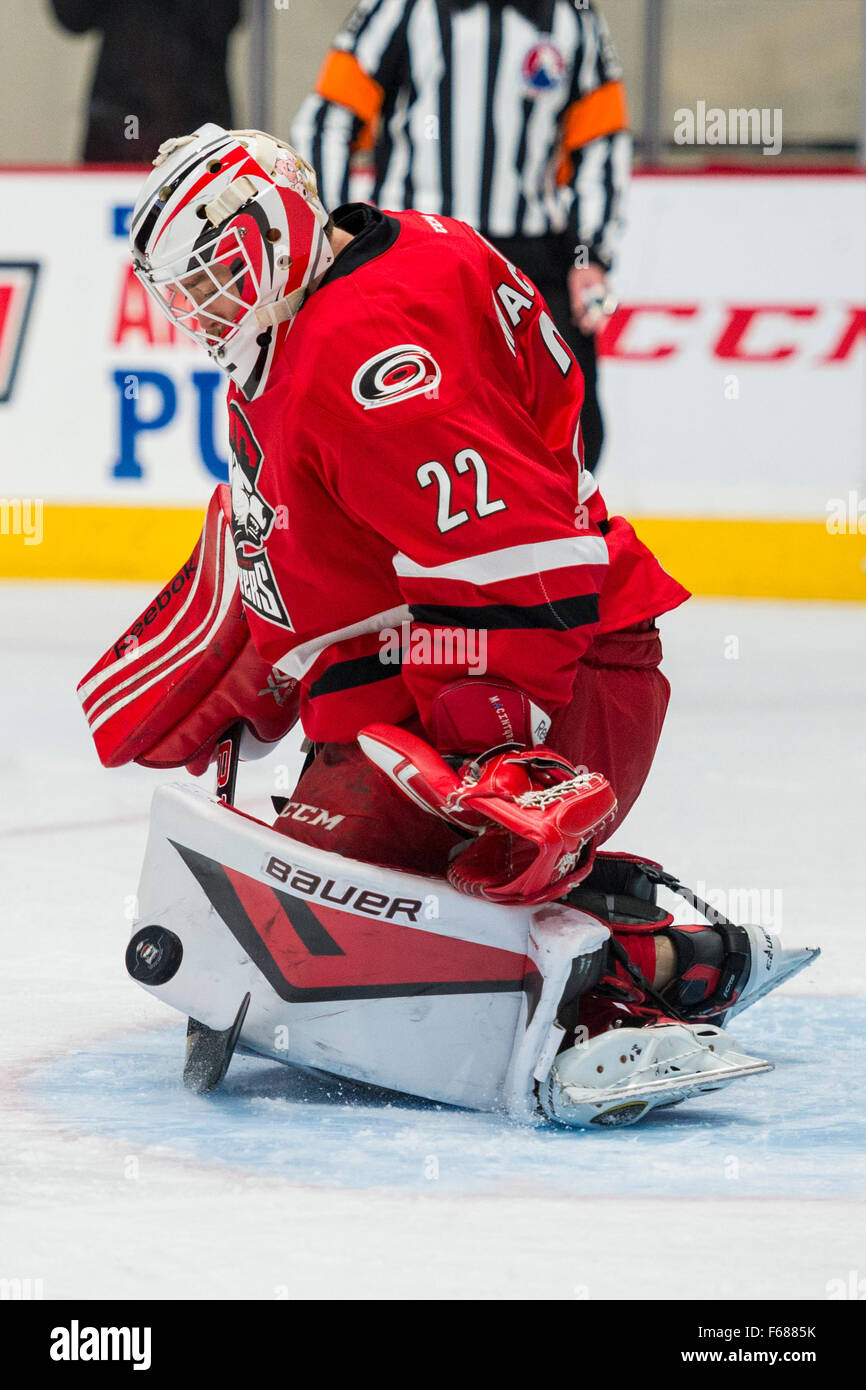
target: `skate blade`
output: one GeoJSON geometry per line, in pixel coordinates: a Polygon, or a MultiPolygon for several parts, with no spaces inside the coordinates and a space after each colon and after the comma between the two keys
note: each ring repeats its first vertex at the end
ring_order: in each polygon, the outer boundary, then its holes
{"type": "Polygon", "coordinates": [[[652,1109],[677,1104],[692,1097],[721,1089],[735,1080],[772,1071],[775,1065],[763,1059],[741,1056],[737,1063],[679,1077],[667,1076],[651,1082],[636,1083],[602,1092],[593,1087],[561,1086],[561,1098],[555,1109],[546,1111],[548,1118],[561,1125],[578,1128],[598,1127],[621,1127],[635,1123],[652,1109]]]}
{"type": "Polygon", "coordinates": [[[821,953],[820,948],[792,948],[780,950],[780,964],[776,972],[764,985],[744,999],[742,1004],[736,1001],[727,1012],[727,1017],[731,1019],[807,968],[821,953]]]}

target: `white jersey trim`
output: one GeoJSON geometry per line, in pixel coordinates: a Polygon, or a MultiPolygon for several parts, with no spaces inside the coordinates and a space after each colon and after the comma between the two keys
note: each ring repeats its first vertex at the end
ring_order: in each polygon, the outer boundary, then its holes
{"type": "Polygon", "coordinates": [[[400,551],[393,558],[394,568],[399,577],[448,579],[482,586],[510,579],[583,565],[607,565],[609,556],[604,538],[600,536],[586,536],[531,543],[469,557],[430,567],[421,566],[400,551]]]}
{"type": "Polygon", "coordinates": [[[387,627],[398,627],[410,618],[409,606],[404,604],[369,616],[345,627],[323,634],[293,648],[275,663],[275,668],[290,676],[301,679],[325,650],[331,645],[381,630],[387,627]]]}

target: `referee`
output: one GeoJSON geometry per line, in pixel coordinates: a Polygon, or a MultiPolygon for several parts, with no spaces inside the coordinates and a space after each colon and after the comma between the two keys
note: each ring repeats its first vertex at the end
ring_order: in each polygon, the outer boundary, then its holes
{"type": "Polygon", "coordinates": [[[372,203],[395,212],[409,208],[459,218],[477,228],[536,283],[582,370],[587,388],[582,423],[586,467],[594,470],[601,449],[603,426],[597,398],[595,332],[604,319],[607,273],[611,268],[632,156],[621,68],[606,25],[587,0],[360,0],[327,54],[312,95],[305,100],[292,127],[291,142],[316,169],[323,203],[333,209],[349,201],[352,172],[364,158],[372,167],[372,203]]]}

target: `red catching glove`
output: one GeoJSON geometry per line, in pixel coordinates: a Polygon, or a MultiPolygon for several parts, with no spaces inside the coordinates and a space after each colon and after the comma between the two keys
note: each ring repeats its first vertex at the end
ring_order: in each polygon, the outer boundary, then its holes
{"type": "Polygon", "coordinates": [[[373,723],[360,732],[357,739],[364,753],[415,803],[476,837],[448,864],[447,879],[459,891],[501,903],[537,904],[559,898],[590,873],[600,832],[616,815],[617,800],[606,778],[597,773],[580,774],[569,762],[540,748],[492,752],[463,765],[458,773],[426,742],[396,726],[373,723]]]}
{"type": "Polygon", "coordinates": [[[81,681],[77,689],[102,763],[110,768],[134,761],[145,766],[164,768],[184,765],[197,776],[205,772],[225,731],[240,719],[245,722],[248,736],[241,743],[241,756],[255,756],[282,737],[297,723],[299,702],[297,683],[263,661],[253,644],[238,587],[236,556],[231,531],[231,494],[227,485],[219,485],[211,498],[200,538],[190,559],[81,681]]]}

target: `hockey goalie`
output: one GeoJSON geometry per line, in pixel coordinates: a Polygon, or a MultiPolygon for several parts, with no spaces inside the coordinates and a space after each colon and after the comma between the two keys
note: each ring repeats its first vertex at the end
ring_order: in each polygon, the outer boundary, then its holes
{"type": "Polygon", "coordinates": [[[202,1091],[220,1081],[235,1048],[445,1102],[578,1126],[633,1123],[649,1112],[770,1067],[735,1046],[725,1022],[811,961],[815,951],[785,951],[760,927],[727,922],[648,858],[599,850],[641,793],[658,743],[669,697],[656,619],[688,598],[620,516],[610,516],[594,478],[582,468],[580,372],[534,285],[468,226],[448,218],[347,204],[329,216],[319,201],[313,172],[293,150],[268,134],[208,126],[162,146],[130,221],[134,272],[174,326],[196,340],[227,374],[231,485],[215,489],[195,552],[82,681],[78,691],[103,763],[217,770],[217,796],[185,783],[157,791],[127,966],[134,979],[189,1017],[185,1080],[202,1091]],[[270,825],[232,806],[235,761],[269,751],[300,719],[308,756],[295,789],[270,825]],[[685,923],[656,900],[660,888],[686,897],[698,920],[685,923]]]}

